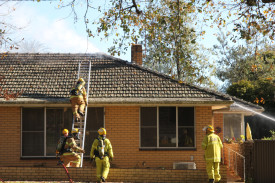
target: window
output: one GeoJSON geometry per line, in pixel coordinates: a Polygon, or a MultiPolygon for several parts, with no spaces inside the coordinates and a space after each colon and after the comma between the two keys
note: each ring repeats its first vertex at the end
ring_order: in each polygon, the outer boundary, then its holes
{"type": "Polygon", "coordinates": [[[241,134],[242,136],[242,131],[241,131],[243,123],[242,122],[242,115],[240,114],[224,114],[224,137],[228,139],[233,137],[237,139],[238,137],[239,139],[241,134]]]}
{"type": "MultiPolygon", "coordinates": [[[[71,131],[72,123],[72,112],[71,108],[22,108],[22,157],[50,157],[55,156],[55,149],[59,138],[61,134],[62,129],[66,128],[71,131]]],[[[104,108],[102,107],[100,108],[96,107],[94,108],[89,108],[88,113],[86,127],[85,146],[85,155],[89,155],[92,141],[97,136],[97,132],[98,128],[104,126],[104,108]]]]}
{"type": "Polygon", "coordinates": [[[195,148],[194,123],[194,107],[141,107],[140,112],[140,146],[143,148],[188,148],[195,148]]]}

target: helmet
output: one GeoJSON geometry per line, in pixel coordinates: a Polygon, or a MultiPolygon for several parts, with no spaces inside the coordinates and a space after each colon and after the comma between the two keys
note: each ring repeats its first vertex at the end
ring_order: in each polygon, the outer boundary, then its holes
{"type": "Polygon", "coordinates": [[[79,82],[85,82],[83,78],[79,78],[78,81],[79,82]]]}
{"type": "Polygon", "coordinates": [[[71,133],[74,134],[75,133],[79,133],[79,129],[78,128],[74,128],[71,133]]]}
{"type": "Polygon", "coordinates": [[[106,135],[106,129],[104,128],[100,128],[98,131],[99,135],[106,135]]]}
{"type": "Polygon", "coordinates": [[[215,132],[213,126],[211,125],[207,125],[209,126],[205,126],[203,129],[203,131],[210,132],[215,132]]]}
{"type": "Polygon", "coordinates": [[[69,132],[69,130],[67,129],[63,129],[62,134],[68,134],[69,132]]]}
{"type": "Polygon", "coordinates": [[[78,128],[74,128],[71,133],[72,133],[72,134],[74,138],[75,139],[79,140],[80,139],[79,136],[79,129],[78,128]]]}

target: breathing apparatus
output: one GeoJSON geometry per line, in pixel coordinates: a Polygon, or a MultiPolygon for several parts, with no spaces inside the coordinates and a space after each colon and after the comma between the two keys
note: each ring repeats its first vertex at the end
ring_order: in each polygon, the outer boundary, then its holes
{"type": "Polygon", "coordinates": [[[79,136],[79,129],[76,128],[72,130],[72,135],[74,139],[79,140],[80,139],[79,136]]]}
{"type": "Polygon", "coordinates": [[[104,141],[106,137],[106,129],[104,128],[100,128],[98,131],[99,135],[101,138],[102,139],[98,138],[99,141],[98,146],[99,157],[102,158],[103,158],[105,154],[104,150],[105,146],[104,141]]]}

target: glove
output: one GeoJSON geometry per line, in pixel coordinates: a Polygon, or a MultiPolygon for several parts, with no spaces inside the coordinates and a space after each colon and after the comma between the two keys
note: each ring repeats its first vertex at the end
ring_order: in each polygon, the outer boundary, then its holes
{"type": "Polygon", "coordinates": [[[80,154],[81,153],[85,153],[85,150],[79,149],[80,154]]]}
{"type": "Polygon", "coordinates": [[[109,160],[112,161],[113,159],[113,157],[109,157],[109,160]]]}

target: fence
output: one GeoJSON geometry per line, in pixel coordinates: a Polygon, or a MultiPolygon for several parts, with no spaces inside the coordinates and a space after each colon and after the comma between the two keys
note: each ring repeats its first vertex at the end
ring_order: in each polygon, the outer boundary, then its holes
{"type": "Polygon", "coordinates": [[[253,179],[255,183],[274,183],[275,181],[275,140],[254,140],[254,146],[252,150],[253,159],[252,157],[253,165],[253,179]]]}
{"type": "Polygon", "coordinates": [[[223,160],[223,164],[225,164],[227,165],[229,170],[233,171],[235,174],[239,176],[244,180],[246,179],[245,170],[245,156],[244,156],[238,152],[237,152],[240,148],[238,144],[234,145],[236,146],[231,146],[225,145],[224,147],[223,160]],[[237,150],[233,150],[233,149],[237,149],[237,150]]]}

